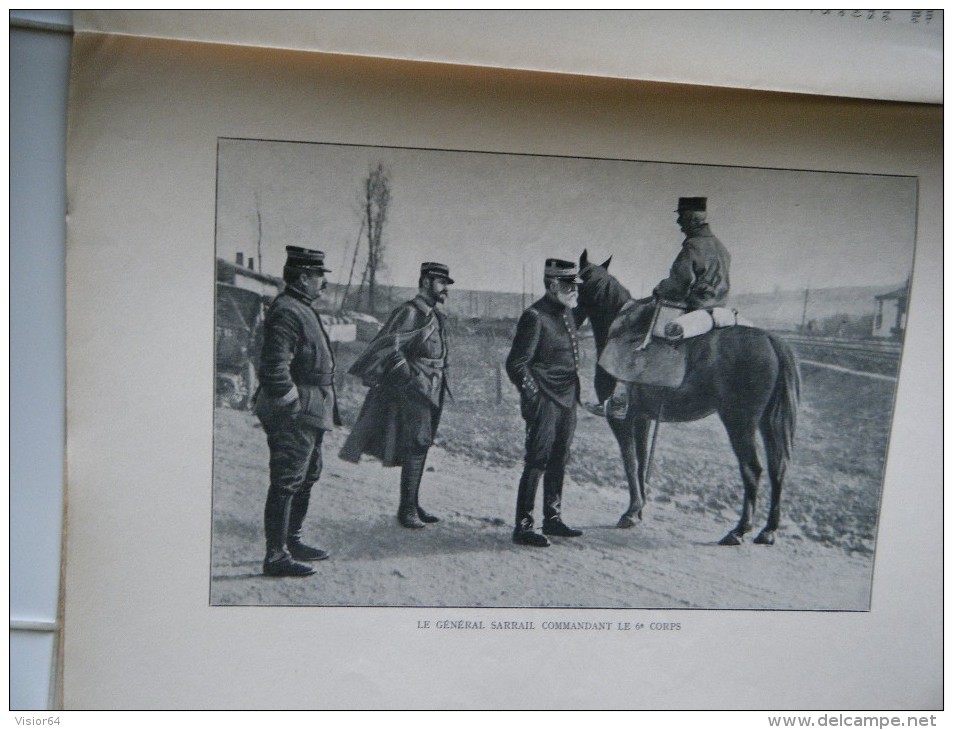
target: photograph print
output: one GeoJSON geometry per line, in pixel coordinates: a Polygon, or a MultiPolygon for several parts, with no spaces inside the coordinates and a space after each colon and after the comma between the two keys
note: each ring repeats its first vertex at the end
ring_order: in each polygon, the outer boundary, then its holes
{"type": "Polygon", "coordinates": [[[218,606],[340,606],[498,608],[609,608],[869,611],[878,526],[913,268],[917,201],[917,178],[854,173],[224,138],[218,141],[215,237],[215,347],[210,604],[218,606]]]}

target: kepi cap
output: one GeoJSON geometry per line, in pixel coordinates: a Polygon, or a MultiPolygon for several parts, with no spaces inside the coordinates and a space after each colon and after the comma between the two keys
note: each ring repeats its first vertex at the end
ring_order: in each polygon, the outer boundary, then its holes
{"type": "Polygon", "coordinates": [[[572,282],[579,284],[584,282],[579,276],[578,265],[574,262],[553,258],[549,258],[545,260],[544,272],[544,276],[572,282]]]}
{"type": "Polygon", "coordinates": [[[707,208],[707,197],[680,197],[678,201],[678,206],[675,212],[687,211],[700,212],[705,212],[707,208]]]}
{"type": "Polygon", "coordinates": [[[287,258],[286,265],[306,269],[317,269],[323,273],[332,271],[324,266],[325,256],[323,251],[304,248],[297,246],[286,246],[287,258]]]}
{"type": "Polygon", "coordinates": [[[449,284],[455,284],[454,280],[449,276],[449,268],[446,264],[435,262],[425,262],[421,264],[420,276],[436,277],[443,278],[449,284]]]}

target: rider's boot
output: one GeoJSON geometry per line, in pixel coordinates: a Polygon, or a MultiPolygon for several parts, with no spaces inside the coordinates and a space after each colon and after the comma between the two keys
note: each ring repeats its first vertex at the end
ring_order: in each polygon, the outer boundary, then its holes
{"type": "Polygon", "coordinates": [[[606,402],[606,414],[608,418],[615,420],[624,420],[628,412],[629,402],[628,384],[619,380],[616,384],[614,392],[606,402]]]}

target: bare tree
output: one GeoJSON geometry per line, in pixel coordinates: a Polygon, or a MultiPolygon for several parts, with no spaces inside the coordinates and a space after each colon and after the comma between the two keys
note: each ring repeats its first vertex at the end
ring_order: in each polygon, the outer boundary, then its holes
{"type": "Polygon", "coordinates": [[[368,255],[364,278],[367,283],[367,296],[368,308],[371,314],[377,314],[377,274],[384,266],[384,257],[385,245],[382,234],[391,194],[389,171],[380,163],[369,174],[365,181],[364,190],[365,219],[368,241],[368,255]]]}
{"type": "MultiPolygon", "coordinates": [[[[361,226],[356,240],[349,274],[346,286],[342,296],[339,309],[339,313],[344,311],[354,275],[354,271],[358,257],[360,246],[361,237],[364,230],[365,222],[362,218],[361,226]]],[[[358,295],[358,302],[359,304],[360,295],[358,295]]]]}

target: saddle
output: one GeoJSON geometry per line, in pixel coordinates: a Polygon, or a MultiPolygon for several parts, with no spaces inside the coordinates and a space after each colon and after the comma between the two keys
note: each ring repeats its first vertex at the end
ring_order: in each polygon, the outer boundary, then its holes
{"type": "Polygon", "coordinates": [[[741,324],[734,309],[716,308],[710,313],[706,310],[686,311],[685,307],[667,302],[648,299],[630,301],[620,312],[610,327],[606,345],[599,359],[599,365],[616,380],[654,386],[676,388],[682,384],[686,371],[686,340],[707,333],[714,328],[741,324]]]}

